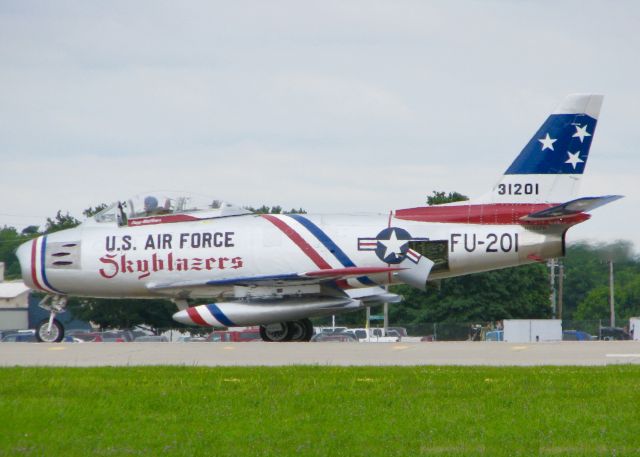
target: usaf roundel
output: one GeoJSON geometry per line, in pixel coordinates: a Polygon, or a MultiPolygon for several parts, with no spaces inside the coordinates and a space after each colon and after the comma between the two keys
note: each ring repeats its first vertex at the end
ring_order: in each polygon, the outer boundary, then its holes
{"type": "Polygon", "coordinates": [[[401,228],[393,227],[383,229],[375,238],[359,238],[359,250],[374,250],[379,259],[386,263],[391,264],[401,263],[404,259],[409,249],[409,242],[413,239],[407,231],[401,228]]]}

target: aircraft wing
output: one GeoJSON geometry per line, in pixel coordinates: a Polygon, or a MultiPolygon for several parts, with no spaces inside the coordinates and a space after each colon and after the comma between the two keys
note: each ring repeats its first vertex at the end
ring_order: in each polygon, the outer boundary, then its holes
{"type": "Polygon", "coordinates": [[[573,200],[556,206],[532,213],[531,213],[519,219],[524,222],[550,222],[566,218],[590,211],[606,204],[610,203],[623,197],[619,195],[609,195],[611,196],[589,197],[585,197],[573,200]]]}
{"type": "Polygon", "coordinates": [[[181,281],[177,282],[156,284],[151,284],[147,287],[151,290],[159,292],[174,289],[185,289],[205,287],[244,286],[273,286],[289,284],[316,284],[331,281],[342,280],[375,274],[390,273],[401,271],[405,269],[404,267],[344,267],[346,268],[314,270],[309,272],[295,273],[289,273],[277,275],[261,275],[215,280],[181,281]]]}

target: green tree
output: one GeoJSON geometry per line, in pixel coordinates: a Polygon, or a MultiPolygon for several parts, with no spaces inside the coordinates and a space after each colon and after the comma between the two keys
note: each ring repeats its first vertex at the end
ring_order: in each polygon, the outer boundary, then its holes
{"type": "Polygon", "coordinates": [[[51,233],[75,227],[79,225],[80,221],[68,213],[62,214],[62,210],[59,210],[54,218],[47,218],[47,221],[45,229],[45,233],[51,233]]]}
{"type": "Polygon", "coordinates": [[[89,218],[107,208],[108,204],[103,203],[94,207],[90,207],[84,210],[83,211],[83,215],[88,218],[89,218]]]}
{"type": "Polygon", "coordinates": [[[15,252],[19,245],[27,241],[33,237],[32,235],[19,234],[14,227],[3,226],[0,230],[0,262],[5,262],[5,275],[7,279],[18,279],[21,275],[20,266],[17,258],[15,252]]]}
{"type": "Polygon", "coordinates": [[[575,320],[589,321],[590,320],[607,320],[609,317],[609,288],[606,286],[597,286],[589,291],[585,297],[578,306],[574,316],[575,320]]]}
{"type": "MultiPolygon", "coordinates": [[[[589,320],[608,318],[608,297],[603,306],[607,309],[604,317],[594,302],[600,296],[598,291],[603,287],[608,290],[609,278],[608,260],[613,260],[615,275],[616,302],[618,293],[629,287],[629,297],[635,296],[631,291],[636,280],[640,275],[640,263],[634,252],[631,242],[617,241],[611,243],[592,244],[586,243],[577,243],[568,247],[566,255],[563,260],[565,268],[564,295],[563,293],[564,306],[563,317],[568,319],[589,320]]],[[[629,298],[629,312],[634,309],[629,298]]]]}
{"type": "Polygon", "coordinates": [[[289,211],[283,211],[281,206],[277,205],[271,206],[263,205],[257,208],[249,206],[244,208],[257,214],[306,214],[307,212],[301,208],[297,209],[293,208],[289,211]]]}
{"type": "Polygon", "coordinates": [[[76,299],[69,302],[69,308],[75,316],[80,319],[93,322],[104,328],[130,328],[143,324],[147,325],[158,331],[162,329],[184,327],[170,318],[176,311],[176,306],[170,300],[128,299],[76,299]]]}
{"type": "Polygon", "coordinates": [[[405,300],[403,304],[391,308],[390,315],[395,322],[410,323],[441,322],[485,322],[513,318],[546,318],[551,316],[551,309],[549,299],[549,288],[546,279],[546,268],[541,263],[475,274],[441,280],[439,286],[431,285],[425,293],[405,285],[393,287],[393,291],[404,296],[405,300]]]}
{"type": "Polygon", "coordinates": [[[468,200],[469,198],[466,196],[457,192],[449,192],[447,193],[443,191],[433,191],[433,195],[427,197],[427,204],[430,206],[468,200]]]}

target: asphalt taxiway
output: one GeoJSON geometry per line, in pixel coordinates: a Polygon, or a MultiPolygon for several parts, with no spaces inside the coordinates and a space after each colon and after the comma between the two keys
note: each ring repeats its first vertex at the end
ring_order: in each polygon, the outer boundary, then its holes
{"type": "Polygon", "coordinates": [[[268,366],[313,365],[357,366],[370,365],[386,366],[401,365],[461,365],[508,366],[562,365],[597,366],[613,364],[640,364],[640,342],[628,341],[610,342],[567,342],[518,344],[498,342],[374,343],[261,343],[78,343],[46,344],[24,343],[0,343],[0,366],[48,366],[71,367],[168,365],[189,366],[268,366]]]}

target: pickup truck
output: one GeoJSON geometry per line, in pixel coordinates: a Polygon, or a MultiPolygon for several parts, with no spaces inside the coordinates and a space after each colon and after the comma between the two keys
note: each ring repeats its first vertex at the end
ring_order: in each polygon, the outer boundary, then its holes
{"type": "Polygon", "coordinates": [[[395,330],[388,330],[385,335],[385,332],[383,328],[352,328],[341,332],[351,334],[356,337],[359,342],[397,342],[401,341],[401,335],[395,330]]]}

